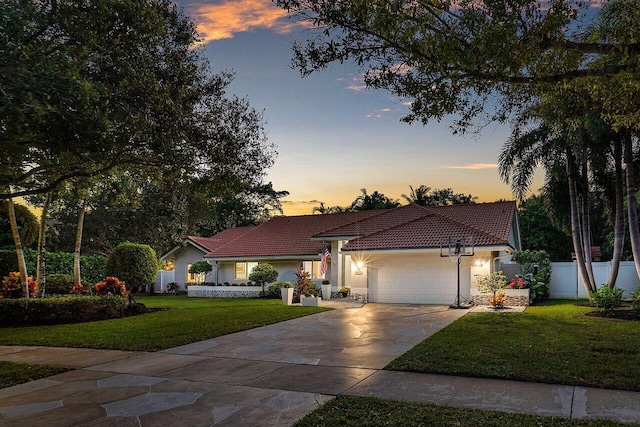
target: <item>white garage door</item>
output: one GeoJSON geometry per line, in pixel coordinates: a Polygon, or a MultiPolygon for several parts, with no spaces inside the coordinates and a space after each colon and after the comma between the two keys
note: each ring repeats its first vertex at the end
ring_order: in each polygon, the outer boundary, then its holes
{"type": "MultiPolygon", "coordinates": [[[[457,264],[446,258],[430,255],[428,256],[402,256],[386,257],[374,263],[368,268],[369,298],[370,302],[391,303],[444,304],[452,304],[457,296],[457,264]]],[[[461,294],[464,296],[469,294],[470,266],[462,264],[461,269],[461,294]]]]}

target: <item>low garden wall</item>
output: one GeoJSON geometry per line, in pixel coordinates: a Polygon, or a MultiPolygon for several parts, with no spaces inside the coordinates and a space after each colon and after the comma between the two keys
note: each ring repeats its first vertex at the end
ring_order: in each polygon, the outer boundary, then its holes
{"type": "MultiPolygon", "coordinates": [[[[512,306],[530,306],[530,289],[507,289],[509,288],[498,291],[505,294],[505,301],[504,305],[507,307],[512,306]]],[[[471,289],[471,294],[474,305],[490,305],[489,300],[493,294],[489,293],[482,293],[476,289],[471,289]]]]}
{"type": "Polygon", "coordinates": [[[211,286],[191,285],[187,287],[187,293],[188,297],[203,297],[214,298],[219,297],[223,298],[238,297],[247,297],[251,298],[260,297],[262,290],[262,286],[211,286]]]}

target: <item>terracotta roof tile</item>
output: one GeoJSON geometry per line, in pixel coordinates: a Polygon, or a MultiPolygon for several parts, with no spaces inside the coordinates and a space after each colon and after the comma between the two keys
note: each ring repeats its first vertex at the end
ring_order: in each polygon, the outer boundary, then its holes
{"type": "Polygon", "coordinates": [[[211,237],[188,236],[187,239],[192,241],[198,245],[210,251],[220,246],[245,234],[256,227],[254,226],[245,226],[243,227],[233,227],[223,231],[211,237]]]}
{"type": "Polygon", "coordinates": [[[224,258],[278,256],[289,256],[316,255],[321,253],[323,242],[311,240],[312,236],[324,230],[334,228],[344,224],[365,219],[379,214],[382,211],[363,211],[321,215],[289,216],[277,216],[261,224],[242,236],[209,252],[205,257],[210,258],[224,258]]]}
{"type": "Polygon", "coordinates": [[[366,211],[334,214],[282,217],[275,217],[241,235],[240,236],[212,249],[205,257],[210,258],[243,258],[276,256],[281,257],[318,255],[322,249],[322,239],[332,240],[341,237],[361,236],[350,240],[342,249],[346,251],[355,250],[415,249],[439,247],[441,236],[449,234],[474,234],[477,246],[509,245],[509,234],[516,211],[515,202],[496,202],[494,203],[445,206],[443,207],[422,207],[415,205],[408,205],[389,210],[379,211],[366,211]]]}

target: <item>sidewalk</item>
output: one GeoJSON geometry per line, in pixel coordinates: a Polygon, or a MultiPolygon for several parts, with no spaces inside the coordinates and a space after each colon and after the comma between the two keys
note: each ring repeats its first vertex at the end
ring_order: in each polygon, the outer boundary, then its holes
{"type": "Polygon", "coordinates": [[[348,303],[324,312],[156,352],[142,352],[40,347],[0,346],[0,360],[68,367],[74,370],[47,378],[0,390],[0,424],[16,426],[48,425],[53,427],[66,426],[289,426],[337,395],[345,394],[464,407],[558,416],[573,418],[601,418],[640,424],[640,393],[569,386],[384,371],[388,363],[465,314],[466,310],[451,310],[446,306],[348,303]]]}

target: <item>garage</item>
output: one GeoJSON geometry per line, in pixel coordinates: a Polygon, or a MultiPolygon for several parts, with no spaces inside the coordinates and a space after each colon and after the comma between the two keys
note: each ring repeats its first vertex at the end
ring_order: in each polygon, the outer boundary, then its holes
{"type": "MultiPolygon", "coordinates": [[[[457,264],[448,258],[442,258],[438,255],[407,255],[387,256],[370,263],[367,267],[369,294],[369,301],[381,303],[449,304],[453,303],[457,294],[457,264]]],[[[461,296],[468,298],[470,285],[470,265],[463,259],[461,266],[461,296]]]]}

